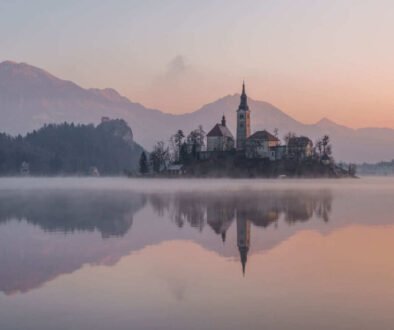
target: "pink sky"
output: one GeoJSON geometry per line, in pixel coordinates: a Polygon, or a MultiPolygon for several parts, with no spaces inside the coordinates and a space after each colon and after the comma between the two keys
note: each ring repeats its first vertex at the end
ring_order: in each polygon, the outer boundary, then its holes
{"type": "Polygon", "coordinates": [[[61,2],[42,0],[36,2],[11,1],[0,3],[0,37],[2,48],[0,59],[27,63],[41,67],[60,77],[71,80],[85,87],[114,88],[133,101],[168,112],[177,113],[190,112],[225,95],[239,92],[242,79],[246,79],[249,97],[270,102],[298,120],[308,123],[315,122],[324,117],[352,127],[377,126],[394,128],[394,45],[392,41],[394,2],[388,0],[364,1],[349,0],[339,1],[288,0],[270,1],[247,0],[243,1],[208,0],[196,1],[117,1],[104,3],[88,0],[61,2]]]}

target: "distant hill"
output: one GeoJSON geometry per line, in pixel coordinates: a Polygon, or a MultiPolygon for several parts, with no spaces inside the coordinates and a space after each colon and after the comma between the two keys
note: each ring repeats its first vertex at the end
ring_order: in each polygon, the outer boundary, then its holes
{"type": "Polygon", "coordinates": [[[25,172],[34,175],[73,175],[78,174],[85,175],[93,172],[97,175],[97,169],[100,174],[111,175],[121,174],[125,171],[137,170],[139,159],[143,149],[133,141],[133,133],[124,120],[111,120],[102,123],[97,126],[67,123],[46,125],[40,129],[28,134],[24,137],[11,137],[5,134],[0,134],[0,175],[14,175],[20,172],[22,163],[29,163],[25,167],[25,172]]]}
{"type": "MultiPolygon", "coordinates": [[[[239,103],[239,95],[229,95],[206,105],[192,113],[177,115],[169,114],[153,109],[145,108],[142,104],[132,102],[112,89],[84,89],[72,82],[59,79],[43,70],[24,63],[16,63],[7,61],[0,63],[0,130],[12,134],[24,133],[40,127],[45,123],[76,122],[97,124],[102,116],[125,119],[132,128],[136,140],[149,150],[157,140],[166,140],[178,129],[183,129],[186,133],[201,124],[207,132],[225,114],[229,125],[234,135],[235,119],[235,112],[239,103]]],[[[279,128],[279,136],[283,137],[289,131],[309,136],[314,140],[325,133],[330,135],[334,145],[334,155],[337,160],[356,162],[374,162],[382,160],[392,160],[394,153],[394,130],[387,128],[371,128],[353,129],[339,125],[327,119],[323,119],[312,125],[303,124],[269,103],[250,99],[248,100],[252,113],[252,131],[266,129],[271,131],[275,128],[279,128]]]]}

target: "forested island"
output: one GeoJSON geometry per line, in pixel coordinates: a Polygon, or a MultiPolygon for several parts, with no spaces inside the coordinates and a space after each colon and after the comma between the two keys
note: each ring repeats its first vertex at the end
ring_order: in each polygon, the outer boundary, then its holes
{"type": "Polygon", "coordinates": [[[285,137],[286,143],[278,146],[282,153],[280,157],[275,158],[275,154],[265,157],[248,156],[243,152],[233,148],[229,150],[207,152],[203,142],[206,138],[202,126],[185,136],[181,129],[170,138],[168,145],[163,141],[158,142],[150,153],[142,152],[139,163],[139,171],[138,176],[149,177],[214,177],[247,178],[254,177],[277,178],[292,177],[319,178],[323,177],[334,178],[356,177],[356,168],[355,164],[336,163],[332,155],[332,146],[329,136],[324,136],[313,146],[309,140],[305,145],[306,138],[297,136],[289,132],[285,137]]]}
{"type": "Polygon", "coordinates": [[[141,154],[139,170],[140,174],[146,176],[157,175],[164,176],[173,175],[191,177],[330,177],[334,178],[345,177],[355,177],[356,167],[351,164],[336,164],[332,155],[332,144],[328,135],[324,135],[313,144],[312,140],[308,137],[288,132],[283,138],[284,144],[278,136],[279,132],[276,128],[273,134],[266,130],[251,132],[251,111],[248,105],[245,84],[243,84],[239,107],[236,111],[236,138],[234,138],[227,124],[225,116],[206,134],[201,126],[192,131],[186,136],[180,128],[169,140],[169,146],[163,140],[157,143],[148,157],[144,152],[141,154]]]}

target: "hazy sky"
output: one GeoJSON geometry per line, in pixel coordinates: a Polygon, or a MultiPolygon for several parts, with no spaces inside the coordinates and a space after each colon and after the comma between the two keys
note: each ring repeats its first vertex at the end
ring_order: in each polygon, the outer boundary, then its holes
{"type": "Polygon", "coordinates": [[[282,1],[178,0],[114,0],[110,1],[78,0],[57,1],[51,0],[0,0],[0,60],[20,61],[41,67],[62,78],[72,80],[84,87],[113,87],[134,101],[169,112],[179,113],[192,111],[207,103],[225,95],[239,92],[243,78],[246,80],[248,93],[251,97],[271,102],[299,120],[310,123],[325,117],[353,127],[368,126],[383,126],[394,127],[394,0],[327,1],[287,0],[282,1]]]}

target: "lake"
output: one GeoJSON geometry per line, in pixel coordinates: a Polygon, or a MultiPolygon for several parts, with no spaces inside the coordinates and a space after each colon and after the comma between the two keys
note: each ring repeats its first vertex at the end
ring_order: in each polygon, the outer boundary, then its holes
{"type": "Polygon", "coordinates": [[[394,329],[394,178],[362,178],[358,180],[188,180],[104,178],[2,178],[0,184],[0,330],[106,329],[238,329],[394,329]]]}

